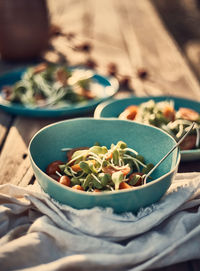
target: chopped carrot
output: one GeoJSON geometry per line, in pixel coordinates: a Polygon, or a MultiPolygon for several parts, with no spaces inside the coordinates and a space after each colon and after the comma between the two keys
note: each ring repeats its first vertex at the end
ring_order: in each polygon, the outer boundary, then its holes
{"type": "Polygon", "coordinates": [[[75,164],[71,166],[71,169],[75,172],[81,171],[82,170],[79,164],[75,164]]]}
{"type": "Polygon", "coordinates": [[[106,155],[106,160],[112,159],[113,155],[113,152],[108,152],[106,155]]]}
{"type": "Polygon", "coordinates": [[[134,187],[125,182],[121,182],[119,186],[119,189],[127,189],[132,188],[134,187]]]}
{"type": "Polygon", "coordinates": [[[169,105],[165,106],[165,107],[163,111],[163,113],[165,117],[166,118],[171,121],[174,121],[175,119],[175,111],[173,107],[169,105]]]}
{"type": "Polygon", "coordinates": [[[79,185],[75,185],[71,187],[73,188],[72,189],[83,191],[84,191],[83,187],[79,185]]]}
{"type": "Polygon", "coordinates": [[[41,72],[47,69],[47,63],[43,62],[45,63],[41,63],[37,65],[34,69],[34,72],[32,73],[36,74],[41,72]]]}
{"type": "Polygon", "coordinates": [[[130,170],[131,170],[129,166],[127,166],[127,167],[119,171],[123,171],[122,172],[125,177],[128,173],[129,175],[130,170]]]}
{"type": "Polygon", "coordinates": [[[98,189],[94,189],[93,193],[94,192],[102,192],[98,189]]]}
{"type": "Polygon", "coordinates": [[[121,119],[125,119],[134,120],[137,114],[138,110],[138,106],[134,105],[130,105],[132,106],[128,106],[120,115],[119,118],[121,119]]]}

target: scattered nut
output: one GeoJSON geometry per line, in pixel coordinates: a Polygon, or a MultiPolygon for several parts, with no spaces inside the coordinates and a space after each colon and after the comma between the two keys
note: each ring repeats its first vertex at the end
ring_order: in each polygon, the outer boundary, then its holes
{"type": "Polygon", "coordinates": [[[81,45],[76,45],[74,48],[75,51],[84,52],[89,53],[91,51],[92,47],[90,43],[84,42],[86,43],[79,44],[81,45]]]}
{"type": "Polygon", "coordinates": [[[139,68],[137,71],[137,75],[140,79],[144,80],[147,79],[148,75],[148,74],[147,70],[143,68],[139,68]]]}
{"type": "Polygon", "coordinates": [[[112,76],[116,76],[117,72],[118,72],[117,65],[114,63],[109,63],[107,67],[108,75],[112,76]]]}
{"type": "Polygon", "coordinates": [[[98,66],[97,63],[92,59],[90,58],[86,60],[85,65],[85,66],[89,68],[94,69],[98,66]]]}

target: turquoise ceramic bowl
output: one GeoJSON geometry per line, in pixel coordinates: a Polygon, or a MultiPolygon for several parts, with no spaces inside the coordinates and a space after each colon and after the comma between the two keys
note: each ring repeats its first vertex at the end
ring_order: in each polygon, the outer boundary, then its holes
{"type": "Polygon", "coordinates": [[[158,201],[165,193],[169,187],[176,172],[180,161],[180,153],[177,148],[155,171],[152,176],[153,180],[145,185],[134,189],[128,189],[110,192],[95,193],[78,191],[67,187],[60,184],[44,173],[48,164],[55,160],[61,160],[66,161],[66,154],[61,151],[62,148],[70,147],[91,146],[97,142],[110,148],[111,143],[115,144],[120,140],[126,142],[130,147],[135,149],[139,153],[144,156],[147,162],[156,164],[175,144],[174,139],[166,133],[157,128],[124,120],[112,119],[77,118],[60,122],[47,126],[36,133],[29,145],[29,154],[32,166],[37,179],[43,190],[60,203],[66,204],[78,209],[92,208],[96,206],[113,208],[114,212],[119,213],[130,211],[136,213],[139,208],[147,206],[158,201]]]}
{"type": "MultiPolygon", "coordinates": [[[[180,107],[184,107],[192,109],[200,113],[200,102],[183,98],[172,96],[151,96],[141,97],[131,96],[131,97],[120,99],[112,99],[102,103],[97,106],[94,113],[94,117],[97,118],[118,118],[118,117],[123,110],[127,107],[131,105],[138,105],[144,102],[146,102],[152,99],[156,102],[171,100],[174,101],[174,106],[177,111],[180,107]]],[[[199,160],[200,158],[200,149],[194,149],[192,150],[185,150],[181,151],[181,160],[184,161],[188,161],[199,160]]]]}

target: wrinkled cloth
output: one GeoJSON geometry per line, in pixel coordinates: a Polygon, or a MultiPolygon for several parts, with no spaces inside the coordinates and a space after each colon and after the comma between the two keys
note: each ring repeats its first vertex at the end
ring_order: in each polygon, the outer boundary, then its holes
{"type": "Polygon", "coordinates": [[[200,173],[181,173],[177,174],[165,196],[158,202],[141,210],[135,215],[131,213],[115,214],[110,207],[104,209],[97,207],[92,209],[76,210],[66,205],[62,205],[50,198],[47,194],[43,192],[38,184],[30,185],[25,188],[8,184],[0,185],[0,271],[18,270],[22,271],[88,270],[103,270],[132,270],[137,271],[158,268],[189,260],[200,259],[200,173]]]}

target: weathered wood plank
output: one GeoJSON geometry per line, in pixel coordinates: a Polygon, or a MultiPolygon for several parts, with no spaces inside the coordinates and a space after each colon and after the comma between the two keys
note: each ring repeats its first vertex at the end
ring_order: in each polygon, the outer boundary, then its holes
{"type": "Polygon", "coordinates": [[[19,183],[18,184],[19,186],[23,186],[24,187],[30,184],[30,183],[33,179],[35,183],[35,177],[33,173],[32,167],[30,165],[29,167],[25,173],[25,175],[21,178],[19,183]]]}
{"type": "Polygon", "coordinates": [[[122,28],[122,32],[124,36],[132,63],[132,65],[136,67],[141,65],[149,71],[151,77],[151,81],[145,81],[143,86],[149,94],[163,94],[175,95],[188,98],[195,98],[196,100],[200,100],[200,90],[198,82],[196,78],[188,66],[187,63],[170,34],[166,30],[150,1],[145,0],[141,1],[130,1],[126,0],[122,2],[118,0],[118,9],[121,10],[120,24],[122,28]]]}
{"type": "MultiPolygon", "coordinates": [[[[10,130],[2,150],[0,157],[0,184],[11,182],[9,183],[19,184],[29,169],[30,165],[29,160],[27,156],[27,148],[31,138],[38,130],[46,125],[56,120],[49,119],[42,119],[22,118],[18,117],[14,122],[10,130]]],[[[27,183],[29,182],[27,179],[27,183]]]]}
{"type": "Polygon", "coordinates": [[[192,67],[198,78],[200,81],[200,68],[199,70],[200,62],[200,57],[199,59],[200,51],[200,28],[198,27],[200,23],[200,11],[199,6],[200,0],[176,0],[172,1],[164,0],[154,0],[150,1],[155,5],[163,20],[166,26],[169,30],[185,55],[191,67],[192,67]]]}
{"type": "MultiPolygon", "coordinates": [[[[85,63],[88,58],[94,60],[97,65],[97,70],[103,74],[107,75],[108,64],[113,62],[117,65],[120,75],[132,75],[130,62],[118,22],[112,2],[108,1],[100,2],[102,1],[93,1],[87,0],[80,3],[75,1],[67,3],[68,9],[67,13],[60,13],[58,22],[52,11],[52,21],[57,23],[62,29],[63,33],[73,33],[76,35],[71,44],[65,37],[55,38],[52,43],[54,48],[59,52],[67,57],[70,63],[74,64],[85,63]],[[72,44],[79,45],[84,42],[86,42],[90,44],[92,48],[91,52],[87,53],[76,52],[71,47],[72,44]],[[104,18],[102,23],[102,17],[104,18]],[[74,18],[76,18],[75,23],[74,18]]],[[[56,9],[59,10],[58,6],[62,3],[58,1],[56,9]]],[[[54,1],[54,6],[56,5],[54,1]]],[[[50,4],[50,9],[52,8],[50,4]]]]}
{"type": "Polygon", "coordinates": [[[25,186],[24,184],[28,185],[33,175],[33,171],[31,169],[30,161],[28,155],[27,157],[23,159],[23,160],[20,164],[16,169],[14,176],[12,178],[12,184],[16,185],[25,186]],[[30,171],[30,169],[32,174],[26,174],[30,171]]]}
{"type": "Polygon", "coordinates": [[[200,68],[199,70],[200,64],[200,41],[198,40],[194,41],[192,41],[188,42],[185,46],[185,52],[186,56],[188,59],[192,67],[197,75],[200,81],[200,68]]]}
{"type": "Polygon", "coordinates": [[[12,117],[8,114],[7,114],[2,111],[0,111],[0,145],[1,147],[4,141],[9,128],[10,124],[12,120],[12,117]]]}
{"type": "MultiPolygon", "coordinates": [[[[62,27],[64,32],[69,32],[77,34],[75,41],[75,45],[84,41],[89,41],[92,45],[93,49],[90,55],[98,64],[99,71],[105,74],[108,63],[114,62],[118,65],[120,74],[128,75],[132,77],[132,85],[135,89],[136,95],[172,95],[190,98],[194,97],[200,101],[200,88],[197,79],[191,71],[185,59],[174,40],[165,28],[151,3],[147,0],[139,1],[111,1],[85,0],[80,3],[77,1],[68,1],[65,8],[62,9],[63,1],[53,2],[54,9],[60,12],[57,21],[58,14],[52,13],[52,20],[56,22],[62,27]],[[149,80],[139,80],[137,76],[137,70],[142,67],[146,68],[150,76],[149,80]]],[[[69,41],[62,37],[54,40],[53,44],[56,49],[63,54],[73,63],[77,64],[85,61],[88,56],[81,53],[74,52],[70,47],[69,41]]]]}

